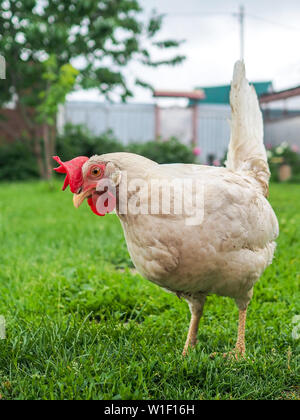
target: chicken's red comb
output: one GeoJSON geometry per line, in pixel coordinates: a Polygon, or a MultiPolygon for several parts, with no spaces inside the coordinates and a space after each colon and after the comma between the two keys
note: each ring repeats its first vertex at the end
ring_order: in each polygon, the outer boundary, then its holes
{"type": "Polygon", "coordinates": [[[62,162],[58,156],[54,156],[53,159],[62,166],[57,167],[53,170],[57,172],[66,174],[66,176],[63,187],[63,192],[70,184],[70,189],[72,193],[76,193],[83,184],[82,166],[89,160],[89,158],[82,156],[66,162],[62,162]]]}

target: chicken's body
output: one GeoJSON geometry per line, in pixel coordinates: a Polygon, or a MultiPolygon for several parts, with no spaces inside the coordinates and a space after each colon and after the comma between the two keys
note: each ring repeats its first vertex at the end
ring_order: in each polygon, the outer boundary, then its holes
{"type": "MultiPolygon", "coordinates": [[[[141,275],[149,280],[187,300],[190,306],[192,317],[184,352],[196,342],[196,335],[206,296],[212,294],[231,297],[236,301],[240,311],[240,320],[237,350],[241,355],[245,353],[244,337],[246,310],[253,293],[253,287],[267,266],[271,263],[276,245],[275,240],[278,234],[278,225],[276,217],[267,199],[269,172],[263,140],[263,128],[261,114],[254,89],[250,87],[245,77],[244,63],[238,62],[235,68],[231,94],[232,118],[232,131],[226,168],[179,164],[161,165],[141,156],[125,153],[115,153],[92,157],[82,167],[83,186],[74,197],[74,203],[77,207],[88,195],[92,187],[84,186],[90,182],[94,175],[90,170],[100,165],[105,165],[107,178],[113,179],[118,188],[118,202],[116,210],[123,227],[129,252],[134,264],[141,275]],[[175,180],[187,179],[196,181],[203,186],[201,200],[196,203],[202,212],[198,223],[190,223],[190,214],[186,209],[178,215],[174,210],[174,204],[177,198],[176,192],[170,189],[170,213],[165,215],[160,204],[158,214],[153,214],[148,206],[147,214],[137,214],[129,211],[124,213],[124,199],[141,204],[148,204],[155,199],[152,193],[152,180],[163,180],[171,182],[175,180]],[[141,180],[144,188],[128,189],[128,185],[135,180],[141,180]],[[126,194],[120,194],[125,188],[126,194]]],[[[195,186],[189,184],[185,189],[190,188],[191,196],[195,195],[195,186]]]]}
{"type": "MultiPolygon", "coordinates": [[[[191,295],[200,293],[205,295],[213,293],[234,298],[240,308],[245,308],[249,302],[253,286],[264,270],[272,261],[278,229],[276,217],[268,201],[255,187],[249,178],[234,173],[226,168],[217,168],[195,165],[193,175],[199,180],[203,179],[204,190],[203,201],[204,216],[201,224],[190,226],[186,223],[186,215],[163,214],[157,215],[150,214],[126,215],[118,214],[122,223],[129,252],[138,271],[147,279],[173,292],[191,295]]],[[[175,165],[159,166],[153,163],[149,168],[149,174],[144,172],[144,180],[148,181],[149,191],[151,178],[168,179],[175,177],[186,176],[191,169],[190,165],[175,165]]],[[[139,165],[139,157],[129,156],[134,162],[135,167],[139,165]]],[[[108,160],[114,160],[115,156],[106,155],[108,160]]],[[[144,168],[144,161],[141,157],[140,167],[144,168]]],[[[139,199],[143,199],[139,192],[139,199]]]]}

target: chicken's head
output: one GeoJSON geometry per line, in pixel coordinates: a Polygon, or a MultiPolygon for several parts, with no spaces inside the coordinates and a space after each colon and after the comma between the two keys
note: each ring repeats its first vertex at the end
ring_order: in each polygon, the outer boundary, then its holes
{"type": "Polygon", "coordinates": [[[66,178],[64,183],[63,190],[65,190],[69,184],[71,192],[74,194],[73,202],[75,207],[78,208],[86,198],[92,211],[98,216],[102,216],[114,210],[116,206],[116,189],[120,181],[121,173],[112,162],[104,162],[99,155],[91,158],[83,157],[79,157],[67,162],[62,162],[58,156],[52,158],[61,165],[53,170],[57,172],[66,174],[66,178]]]}

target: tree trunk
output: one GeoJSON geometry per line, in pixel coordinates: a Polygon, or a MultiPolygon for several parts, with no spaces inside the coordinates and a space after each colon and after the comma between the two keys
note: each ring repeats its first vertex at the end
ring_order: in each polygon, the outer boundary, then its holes
{"type": "Polygon", "coordinates": [[[52,173],[51,156],[53,155],[52,148],[52,144],[50,132],[50,128],[48,124],[44,122],[43,127],[43,138],[44,142],[45,172],[45,178],[49,181],[52,177],[52,173]]]}
{"type": "Polygon", "coordinates": [[[45,179],[45,170],[43,158],[42,153],[42,149],[41,145],[40,140],[36,134],[34,137],[34,149],[33,151],[37,161],[37,165],[39,170],[40,176],[43,179],[45,179]]]}
{"type": "Polygon", "coordinates": [[[56,126],[56,120],[55,118],[55,122],[50,128],[51,135],[50,136],[51,148],[50,146],[51,152],[51,157],[55,155],[56,153],[56,137],[57,133],[56,126]]]}

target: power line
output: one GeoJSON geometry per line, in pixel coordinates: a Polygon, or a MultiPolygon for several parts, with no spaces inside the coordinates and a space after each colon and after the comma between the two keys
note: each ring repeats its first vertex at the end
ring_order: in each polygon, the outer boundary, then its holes
{"type": "Polygon", "coordinates": [[[239,24],[240,28],[240,59],[244,61],[245,55],[245,17],[249,18],[270,24],[279,27],[283,27],[287,29],[296,31],[300,31],[300,28],[289,25],[283,23],[275,22],[266,18],[246,13],[245,10],[245,6],[241,5],[238,13],[222,12],[202,12],[193,13],[189,12],[179,13],[174,12],[166,15],[170,17],[178,17],[185,16],[203,18],[211,16],[232,16],[238,19],[239,24]]]}
{"type": "Polygon", "coordinates": [[[246,16],[251,18],[257,20],[273,25],[282,27],[288,29],[293,30],[300,31],[300,27],[297,27],[285,24],[286,23],[281,23],[270,20],[265,18],[250,14],[247,14],[246,16]]]}
{"type": "Polygon", "coordinates": [[[228,15],[231,13],[227,12],[187,12],[167,12],[165,13],[163,12],[161,13],[171,17],[191,16],[200,17],[204,17],[210,15],[228,15]]]}
{"type": "MultiPolygon", "coordinates": [[[[199,18],[204,18],[210,16],[220,16],[224,15],[237,17],[238,15],[237,13],[227,12],[181,12],[183,13],[177,12],[171,12],[169,13],[165,13],[165,15],[171,18],[174,17],[183,17],[185,16],[199,18]]],[[[279,22],[276,22],[260,16],[254,15],[245,12],[244,16],[252,19],[261,21],[275,26],[279,26],[287,29],[296,31],[300,31],[300,27],[298,27],[279,22]]]]}

